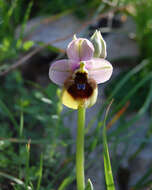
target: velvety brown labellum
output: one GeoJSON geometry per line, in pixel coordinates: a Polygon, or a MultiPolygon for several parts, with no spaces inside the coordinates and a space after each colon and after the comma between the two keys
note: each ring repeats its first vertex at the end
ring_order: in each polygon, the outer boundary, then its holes
{"type": "Polygon", "coordinates": [[[83,99],[88,98],[93,94],[93,90],[97,87],[97,85],[94,79],[88,79],[87,74],[88,73],[77,72],[74,79],[71,78],[73,77],[68,78],[65,82],[64,85],[70,95],[75,99],[83,99]]]}

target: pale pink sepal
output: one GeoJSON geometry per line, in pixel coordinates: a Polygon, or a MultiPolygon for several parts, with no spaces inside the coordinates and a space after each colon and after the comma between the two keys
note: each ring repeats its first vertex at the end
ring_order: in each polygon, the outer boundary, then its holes
{"type": "Polygon", "coordinates": [[[75,68],[79,66],[78,63],[72,60],[62,59],[64,60],[60,60],[55,62],[51,64],[49,71],[49,78],[55,83],[61,86],[63,85],[65,80],[69,77],[75,68]]]}
{"type": "Polygon", "coordinates": [[[72,40],[72,42],[70,42],[67,48],[67,52],[68,58],[76,61],[86,61],[92,58],[94,53],[94,49],[93,44],[88,40],[83,38],[79,38],[75,40],[72,40]]]}
{"type": "Polygon", "coordinates": [[[112,65],[107,60],[98,58],[93,58],[93,59],[86,62],[86,67],[88,71],[89,78],[93,78],[97,83],[98,84],[105,82],[110,79],[111,75],[112,75],[113,69],[112,65]]]}

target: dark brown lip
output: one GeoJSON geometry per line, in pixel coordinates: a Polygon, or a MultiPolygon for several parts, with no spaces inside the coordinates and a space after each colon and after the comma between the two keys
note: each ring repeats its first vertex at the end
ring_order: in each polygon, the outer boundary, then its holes
{"type": "Polygon", "coordinates": [[[87,99],[92,96],[94,90],[97,86],[97,85],[94,79],[89,78],[89,80],[87,74],[88,73],[85,73],[77,72],[74,79],[71,78],[73,77],[70,77],[65,81],[64,86],[67,90],[70,95],[75,99],[87,99]]]}

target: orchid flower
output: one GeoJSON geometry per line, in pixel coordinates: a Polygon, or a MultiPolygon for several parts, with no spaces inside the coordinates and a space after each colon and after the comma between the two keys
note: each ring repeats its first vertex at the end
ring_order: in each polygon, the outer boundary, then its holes
{"type": "Polygon", "coordinates": [[[96,31],[91,38],[91,41],[84,38],[77,38],[74,36],[73,40],[69,44],[66,51],[67,53],[68,59],[59,60],[53,63],[52,64],[49,70],[49,76],[52,81],[58,85],[63,86],[61,98],[63,104],[68,107],[74,109],[78,109],[78,125],[77,129],[76,150],[76,172],[77,190],[86,190],[88,189],[93,190],[93,186],[90,179],[85,189],[84,161],[84,137],[85,131],[84,133],[85,121],[85,111],[87,107],[90,107],[96,103],[98,93],[98,89],[97,85],[101,83],[105,82],[110,79],[113,69],[112,65],[105,59],[107,54],[106,49],[106,44],[99,31],[96,31]]]}
{"type": "MultiPolygon", "coordinates": [[[[57,84],[63,87],[61,99],[63,104],[68,107],[73,109],[77,109],[81,107],[85,108],[90,107],[95,104],[96,100],[97,100],[98,90],[97,84],[103,83],[110,79],[113,69],[112,65],[108,61],[103,58],[94,58],[95,51],[96,51],[93,45],[93,40],[95,36],[91,39],[92,42],[84,38],[78,38],[77,39],[75,35],[73,39],[69,44],[66,51],[68,59],[64,59],[56,61],[52,64],[49,70],[49,76],[52,81],[57,84]]],[[[99,34],[97,37],[99,38],[99,34]]],[[[103,40],[102,43],[103,45],[103,40]]]]}

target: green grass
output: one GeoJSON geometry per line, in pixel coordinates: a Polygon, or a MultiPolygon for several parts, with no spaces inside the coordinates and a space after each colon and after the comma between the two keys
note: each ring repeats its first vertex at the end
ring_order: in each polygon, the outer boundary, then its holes
{"type": "MultiPolygon", "coordinates": [[[[69,111],[62,113],[63,107],[59,98],[61,92],[55,85],[51,84],[45,87],[41,86],[33,81],[26,81],[19,70],[16,70],[0,79],[0,163],[0,186],[2,190],[12,188],[16,190],[26,189],[41,190],[67,190],[75,187],[75,157],[73,148],[75,145],[75,140],[71,134],[72,129],[64,124],[64,119],[69,120],[73,117],[73,112],[69,111]],[[29,138],[30,140],[30,150],[29,147],[29,138]]],[[[104,159],[105,173],[100,166],[99,171],[105,175],[105,179],[107,186],[105,189],[109,190],[114,189],[113,175],[117,175],[118,169],[124,160],[126,161],[136,159],[147,147],[151,145],[151,137],[152,133],[151,126],[152,121],[150,119],[148,126],[140,126],[136,130],[132,127],[146,114],[151,117],[152,91],[152,75],[151,71],[152,59],[151,53],[152,49],[151,15],[152,7],[151,1],[137,0],[132,1],[131,0],[119,1],[117,6],[126,5],[130,2],[135,6],[136,14],[127,10],[123,13],[131,16],[136,23],[137,28],[136,35],[136,41],[139,47],[140,53],[139,60],[136,66],[130,69],[117,80],[107,83],[106,98],[96,116],[92,117],[87,124],[85,134],[86,138],[85,143],[85,155],[87,162],[85,169],[86,172],[96,164],[91,158],[93,152],[104,149],[102,161],[98,159],[101,164],[104,159]],[[137,150],[127,158],[128,147],[133,146],[134,134],[141,132],[143,127],[145,128],[146,132],[138,141],[137,150]],[[106,131],[106,124],[125,106],[128,101],[134,109],[127,108],[125,112],[118,118],[108,131],[106,131]],[[104,113],[112,98],[115,99],[111,107],[111,111],[103,122],[104,113]],[[120,144],[124,144],[124,148],[120,154],[120,160],[117,159],[117,151],[120,144]],[[140,91],[144,91],[144,99],[140,95],[140,91]],[[128,120],[127,117],[131,112],[132,115],[128,120]],[[110,149],[108,152],[108,144],[111,144],[110,149]],[[126,93],[123,87],[128,87],[126,93]],[[110,157],[112,162],[112,167],[110,163],[110,157]]],[[[30,49],[36,42],[30,41],[24,41],[24,32],[28,20],[38,15],[49,17],[56,14],[61,15],[65,12],[71,11],[81,18],[88,18],[88,13],[95,17],[103,11],[104,12],[114,8],[110,5],[106,3],[101,5],[99,0],[82,2],[81,6],[77,0],[67,1],[46,0],[44,1],[31,1],[28,3],[24,1],[14,0],[12,1],[0,0],[0,72],[8,68],[21,57],[22,54],[27,54],[30,49]],[[16,28],[21,25],[21,31],[18,38],[15,37],[16,28]]],[[[151,184],[151,165],[148,170],[141,175],[140,179],[136,181],[133,187],[134,190],[148,188],[151,184]]],[[[57,48],[50,46],[46,51],[58,53],[61,52],[57,48]]],[[[91,182],[89,182],[87,188],[92,190],[91,182]]]]}
{"type": "Polygon", "coordinates": [[[105,176],[106,188],[108,190],[115,190],[115,186],[113,177],[111,163],[109,153],[107,138],[106,129],[106,122],[109,110],[112,103],[112,100],[108,107],[106,111],[106,112],[103,125],[103,132],[102,130],[103,136],[102,134],[103,140],[103,151],[104,167],[105,176]]]}

